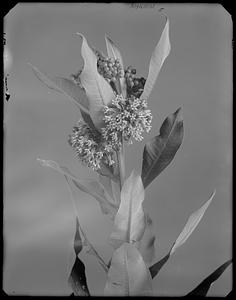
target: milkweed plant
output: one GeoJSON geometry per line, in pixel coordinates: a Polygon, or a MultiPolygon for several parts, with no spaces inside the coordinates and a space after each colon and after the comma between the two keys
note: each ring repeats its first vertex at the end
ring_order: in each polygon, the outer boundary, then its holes
{"type": "MultiPolygon", "coordinates": [[[[89,296],[90,292],[87,284],[85,266],[79,256],[80,252],[84,249],[89,253],[95,255],[106,274],[106,282],[104,286],[104,296],[153,296],[153,278],[158,274],[162,267],[175,252],[190,236],[200,221],[215,195],[215,190],[207,202],[196,211],[191,214],[182,231],[166,255],[160,260],[154,263],[155,251],[155,237],[152,227],[152,220],[149,214],[143,210],[143,202],[145,198],[145,190],[154,179],[171,163],[183,140],[183,120],[180,108],[166,118],[163,123],[157,136],[151,138],[145,145],[143,152],[141,174],[134,170],[128,175],[125,170],[125,147],[143,140],[143,134],[150,131],[152,120],[155,116],[148,107],[149,97],[164,62],[170,53],[169,26],[169,21],[166,16],[166,23],[160,38],[151,56],[147,78],[139,77],[135,68],[131,66],[125,66],[119,49],[109,36],[105,35],[107,54],[104,54],[94,47],[89,45],[83,34],[77,33],[82,40],[81,51],[83,65],[80,71],[67,78],[49,75],[42,72],[34,66],[30,64],[36,76],[50,88],[69,96],[80,111],[80,118],[71,131],[68,137],[68,142],[81,164],[93,170],[97,175],[97,180],[91,179],[80,179],[73,175],[68,168],[50,160],[38,159],[41,165],[50,167],[64,175],[74,202],[76,198],[72,192],[72,186],[88,194],[97,200],[104,215],[112,220],[113,226],[108,242],[113,246],[114,250],[109,261],[105,262],[88,239],[79,221],[78,211],[76,211],[76,228],[74,242],[74,263],[68,279],[68,283],[72,290],[72,296],[89,296]]],[[[211,285],[224,271],[232,263],[231,258],[218,268],[192,291],[187,295],[197,295],[206,296],[211,285]]]]}

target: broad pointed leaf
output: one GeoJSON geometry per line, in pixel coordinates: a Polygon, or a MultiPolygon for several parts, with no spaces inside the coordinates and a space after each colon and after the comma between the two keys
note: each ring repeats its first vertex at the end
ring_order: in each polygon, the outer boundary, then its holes
{"type": "Polygon", "coordinates": [[[153,232],[153,224],[152,220],[148,214],[146,214],[146,225],[144,233],[142,238],[139,243],[138,248],[138,249],[142,256],[144,260],[147,265],[150,265],[154,258],[155,254],[155,236],[153,232]]]}
{"type": "Polygon", "coordinates": [[[172,161],[183,140],[183,122],[180,110],[180,108],[174,113],[167,117],[163,123],[160,129],[160,134],[152,139],[146,144],[143,152],[142,173],[142,177],[144,188],[146,188],[172,161]]]}
{"type": "Polygon", "coordinates": [[[82,34],[78,33],[82,40],[81,54],[83,58],[84,62],[84,67],[81,73],[80,78],[81,83],[84,88],[89,99],[90,109],[90,114],[95,126],[99,129],[103,123],[101,112],[104,105],[108,105],[114,97],[114,94],[112,89],[108,82],[98,73],[97,68],[97,58],[94,52],[90,47],[87,42],[86,38],[82,34]]]}
{"type": "Polygon", "coordinates": [[[149,71],[147,79],[145,84],[143,93],[142,94],[142,98],[147,100],[152,90],[160,71],[163,64],[167,56],[169,55],[170,51],[169,30],[169,20],[167,19],[165,27],[163,31],[160,39],[152,55],[149,66],[149,71]]]}
{"type": "Polygon", "coordinates": [[[142,238],[145,228],[145,217],[142,205],[144,198],[144,190],[142,182],[141,177],[133,172],[132,172],[130,176],[124,183],[121,192],[121,200],[119,209],[115,217],[114,222],[114,229],[111,235],[110,240],[112,245],[117,249],[123,242],[130,242],[132,243],[138,241],[142,238]]]}
{"type": "Polygon", "coordinates": [[[206,210],[210,204],[215,194],[215,191],[214,191],[209,200],[199,209],[192,214],[190,216],[185,226],[175,242],[171,250],[170,255],[172,255],[176,250],[178,248],[184,243],[186,242],[186,241],[192,233],[199,223],[203,216],[206,210]]]}
{"type": "Polygon", "coordinates": [[[79,230],[79,225],[78,216],[76,219],[76,231],[74,241],[74,249],[76,256],[76,258],[68,280],[68,282],[71,287],[73,291],[75,296],[89,296],[90,294],[88,289],[85,271],[85,267],[83,263],[78,257],[78,255],[81,251],[83,247],[81,238],[79,230]]]}
{"type": "Polygon", "coordinates": [[[216,281],[222,274],[228,266],[232,263],[232,259],[231,259],[227,261],[218,268],[211,274],[200,283],[196,288],[186,295],[187,296],[206,296],[208,291],[210,288],[212,283],[216,281]]]}
{"type": "Polygon", "coordinates": [[[71,173],[67,167],[58,165],[55,161],[39,159],[38,160],[42,166],[45,166],[50,167],[62,174],[70,179],[77,188],[86,193],[87,193],[92,196],[98,201],[100,206],[103,213],[108,215],[113,219],[116,213],[118,208],[113,202],[109,195],[104,189],[100,183],[95,180],[79,180],[76,176],[71,173]]]}
{"type": "Polygon", "coordinates": [[[105,286],[104,293],[105,296],[152,296],[152,281],[150,273],[141,255],[135,246],[129,243],[124,243],[121,247],[115,250],[113,254],[110,267],[108,273],[108,278],[105,286]]]}
{"type": "Polygon", "coordinates": [[[73,99],[76,106],[81,109],[88,113],[89,111],[89,102],[85,92],[80,86],[76,84],[70,79],[60,77],[56,76],[52,76],[48,74],[42,72],[37,68],[31,64],[29,62],[29,64],[33,70],[38,79],[45,84],[50,88],[59,92],[60,92],[73,99]]]}

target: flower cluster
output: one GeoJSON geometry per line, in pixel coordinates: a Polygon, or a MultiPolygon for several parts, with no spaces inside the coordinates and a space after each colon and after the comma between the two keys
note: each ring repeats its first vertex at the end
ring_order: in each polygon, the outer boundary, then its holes
{"type": "Polygon", "coordinates": [[[147,107],[147,102],[142,99],[136,98],[132,96],[126,99],[121,95],[117,95],[115,99],[112,102],[112,106],[109,107],[107,106],[104,107],[104,119],[106,126],[102,130],[102,134],[108,145],[115,150],[119,150],[122,144],[122,140],[127,142],[132,143],[131,137],[138,141],[140,141],[143,139],[142,134],[145,129],[148,133],[151,128],[151,124],[152,118],[151,111],[147,107]]]}
{"type": "Polygon", "coordinates": [[[132,95],[138,98],[140,97],[143,91],[146,80],[143,77],[139,78],[135,77],[136,71],[137,70],[131,67],[133,66],[129,66],[125,71],[125,75],[124,76],[126,80],[127,89],[127,93],[130,97],[132,95]]]}
{"type": "Polygon", "coordinates": [[[68,142],[76,152],[78,157],[84,165],[90,167],[94,170],[98,170],[101,166],[101,162],[102,162],[110,166],[114,164],[113,156],[114,154],[112,148],[106,145],[103,140],[102,135],[97,132],[93,132],[88,125],[81,120],[78,120],[77,125],[73,129],[73,133],[69,137],[68,142]]]}
{"type": "Polygon", "coordinates": [[[118,59],[109,58],[102,55],[100,52],[96,51],[97,59],[98,57],[97,64],[98,71],[107,81],[111,82],[110,81],[114,82],[119,78],[123,77],[124,75],[124,73],[121,65],[118,59]]]}

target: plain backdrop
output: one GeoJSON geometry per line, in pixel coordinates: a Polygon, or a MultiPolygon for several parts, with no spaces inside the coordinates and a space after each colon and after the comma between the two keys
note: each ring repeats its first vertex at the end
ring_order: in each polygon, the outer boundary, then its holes
{"type": "MultiPolygon", "coordinates": [[[[222,6],[213,4],[185,4],[149,5],[143,4],[142,8],[124,4],[70,4],[22,3],[14,7],[4,19],[7,46],[12,56],[12,66],[9,71],[8,86],[11,97],[4,109],[4,261],[3,286],[6,293],[18,295],[69,295],[71,291],[67,284],[75,225],[75,215],[64,177],[51,169],[38,165],[37,158],[50,159],[68,167],[79,178],[96,178],[96,174],[81,165],[66,141],[80,115],[69,98],[49,89],[36,78],[27,63],[32,63],[46,73],[67,77],[82,67],[81,40],[75,32],[83,33],[90,44],[105,52],[105,32],[113,39],[122,53],[124,64],[136,67],[138,77],[147,76],[150,57],[165,25],[165,18],[158,11],[162,6],[170,21],[171,52],[164,64],[148,102],[154,116],[152,129],[142,142],[126,147],[126,168],[128,177],[134,168],[140,172],[143,147],[146,141],[159,133],[159,129],[165,118],[179,107],[183,108],[185,134],[183,143],[173,161],[147,189],[144,205],[153,220],[156,237],[156,261],[165,255],[185,224],[189,215],[206,202],[215,188],[216,195],[196,230],[183,246],[176,251],[153,281],[155,295],[174,296],[183,295],[191,290],[213,271],[232,256],[232,126],[232,25],[231,16],[222,6]]],[[[77,202],[81,225],[98,252],[108,261],[112,253],[112,248],[107,242],[111,229],[111,222],[101,212],[96,200],[80,191],[76,191],[77,202]]],[[[92,295],[102,295],[106,276],[95,257],[82,252],[80,256],[85,263],[88,285],[92,295]]],[[[209,296],[225,296],[232,289],[232,269],[231,265],[209,291],[209,296]]]]}

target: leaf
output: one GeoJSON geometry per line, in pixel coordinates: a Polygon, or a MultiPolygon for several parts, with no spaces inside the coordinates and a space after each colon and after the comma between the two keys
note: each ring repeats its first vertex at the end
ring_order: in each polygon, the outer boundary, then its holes
{"type": "Polygon", "coordinates": [[[144,233],[142,238],[139,243],[138,248],[138,249],[142,256],[144,260],[147,265],[150,265],[155,255],[155,236],[153,233],[153,224],[152,220],[148,214],[146,214],[146,224],[144,233]]]}
{"type": "MultiPolygon", "coordinates": [[[[124,70],[124,66],[122,56],[120,51],[115,44],[108,35],[105,35],[106,46],[108,55],[108,57],[115,59],[118,59],[120,63],[123,70],[124,70]]],[[[120,79],[121,91],[123,95],[124,98],[126,98],[126,81],[124,77],[121,77],[120,79]]]]}
{"type": "Polygon", "coordinates": [[[151,266],[149,269],[151,273],[152,278],[154,278],[159,272],[162,267],[176,250],[178,248],[184,243],[185,243],[188,238],[192,233],[199,223],[205,212],[212,200],[215,194],[215,190],[212,195],[208,201],[199,209],[192,214],[190,216],[184,228],[171,248],[167,255],[164,257],[159,261],[151,266]]]}
{"type": "Polygon", "coordinates": [[[161,259],[161,260],[154,264],[149,268],[150,274],[151,272],[151,277],[154,278],[159,272],[164,264],[166,263],[170,256],[170,252],[165,256],[161,259]]]}
{"type": "Polygon", "coordinates": [[[112,183],[110,182],[112,182],[110,178],[102,175],[99,175],[99,181],[103,186],[106,190],[109,195],[113,200],[115,203],[112,187],[112,183]]]}
{"type": "Polygon", "coordinates": [[[111,244],[117,249],[122,243],[126,242],[130,242],[132,243],[138,241],[142,238],[145,228],[145,217],[142,205],[144,198],[144,190],[142,182],[140,175],[135,174],[133,171],[128,179],[124,183],[121,192],[121,200],[119,208],[114,220],[114,229],[110,237],[111,244]]]}
{"type": "Polygon", "coordinates": [[[108,177],[114,181],[117,182],[119,181],[119,171],[117,170],[118,168],[116,163],[113,165],[115,165],[115,169],[113,166],[110,166],[102,162],[100,162],[100,167],[97,171],[100,175],[108,177]]]}
{"type": "Polygon", "coordinates": [[[44,166],[50,167],[57,171],[63,175],[69,178],[77,188],[86,193],[87,193],[95,198],[99,203],[101,209],[103,213],[109,215],[109,217],[113,219],[116,213],[118,208],[113,202],[100,183],[95,180],[79,180],[76,176],[71,173],[67,167],[58,165],[55,161],[49,160],[38,159],[40,158],[37,159],[43,167],[44,166]]]}
{"type": "Polygon", "coordinates": [[[227,294],[226,297],[228,298],[234,296],[234,291],[233,290],[227,294]]]}
{"type": "Polygon", "coordinates": [[[99,203],[101,209],[103,213],[109,215],[109,217],[113,219],[116,213],[118,208],[107,193],[106,192],[100,183],[95,180],[82,180],[78,181],[72,180],[72,181],[76,187],[82,191],[87,193],[94,197],[99,203]]]}
{"type": "Polygon", "coordinates": [[[169,20],[167,19],[165,27],[163,31],[160,39],[153,53],[152,54],[149,66],[149,71],[147,79],[145,84],[143,93],[142,94],[142,98],[147,100],[152,90],[160,71],[163,64],[168,55],[169,55],[170,51],[169,30],[169,20]]]}
{"type": "Polygon", "coordinates": [[[81,238],[79,228],[80,230],[80,227],[78,217],[76,217],[76,231],[74,241],[74,249],[76,256],[80,253],[83,247],[82,239],[81,238]]]}
{"type": "Polygon", "coordinates": [[[95,126],[89,114],[82,110],[82,109],[80,110],[81,114],[81,115],[84,121],[90,128],[93,132],[97,132],[98,131],[95,126]]]}
{"type": "Polygon", "coordinates": [[[75,296],[90,296],[89,291],[87,286],[87,282],[85,272],[85,267],[82,261],[81,261],[77,256],[69,278],[68,281],[68,282],[71,287],[73,291],[75,296]]]}
{"type": "Polygon", "coordinates": [[[183,122],[181,114],[180,107],[175,113],[168,116],[163,123],[160,129],[160,134],[152,139],[145,145],[143,153],[142,172],[142,177],[144,188],[146,188],[172,161],[183,140],[183,122]]]}
{"type": "Polygon", "coordinates": [[[223,264],[212,273],[199,284],[196,288],[186,295],[187,296],[206,296],[208,291],[210,288],[212,283],[216,281],[222,274],[228,266],[232,263],[232,259],[230,259],[223,264]]]}
{"type": "Polygon", "coordinates": [[[83,247],[86,247],[87,249],[87,253],[95,256],[98,260],[98,261],[105,271],[106,273],[108,270],[108,268],[106,264],[102,258],[95,249],[91,242],[88,239],[85,233],[81,227],[79,223],[79,221],[77,217],[77,223],[79,230],[80,230],[83,237],[83,247]]]}
{"type": "Polygon", "coordinates": [[[124,243],[121,247],[115,250],[112,257],[111,265],[108,272],[108,276],[104,291],[104,296],[152,296],[152,281],[150,273],[146,265],[145,264],[141,255],[135,246],[129,243],[124,243]]]}
{"type": "Polygon", "coordinates": [[[69,277],[68,282],[71,287],[73,291],[75,296],[89,296],[90,294],[88,289],[85,271],[85,267],[83,263],[78,257],[78,255],[81,251],[83,247],[81,238],[79,230],[79,221],[77,216],[76,218],[76,231],[74,241],[74,249],[76,256],[75,262],[72,269],[69,277]]]}
{"type": "Polygon", "coordinates": [[[111,178],[101,175],[99,175],[99,180],[101,184],[102,184],[109,195],[113,200],[116,205],[119,205],[120,201],[120,194],[119,181],[118,183],[113,181],[111,178]]]}
{"type": "Polygon", "coordinates": [[[176,250],[178,248],[184,243],[186,242],[186,241],[192,233],[199,223],[203,216],[205,212],[212,200],[215,194],[215,191],[214,191],[211,196],[209,200],[199,209],[192,214],[190,216],[185,226],[175,242],[172,248],[171,247],[170,255],[172,255],[176,250]]]}
{"type": "Polygon", "coordinates": [[[98,73],[97,68],[97,58],[93,51],[89,46],[86,39],[82,34],[78,33],[78,34],[82,39],[81,55],[82,55],[84,62],[84,67],[81,73],[80,78],[81,83],[84,88],[89,99],[90,109],[90,114],[95,126],[99,129],[104,121],[102,120],[101,111],[103,106],[109,104],[114,97],[114,94],[112,89],[108,82],[98,73]]]}
{"type": "Polygon", "coordinates": [[[88,113],[89,113],[89,102],[85,92],[84,91],[80,86],[75,84],[71,79],[64,78],[56,76],[52,76],[42,72],[37,68],[31,64],[29,62],[29,64],[33,70],[38,79],[45,84],[50,88],[59,92],[60,92],[73,99],[77,107],[83,110],[88,113]]]}

